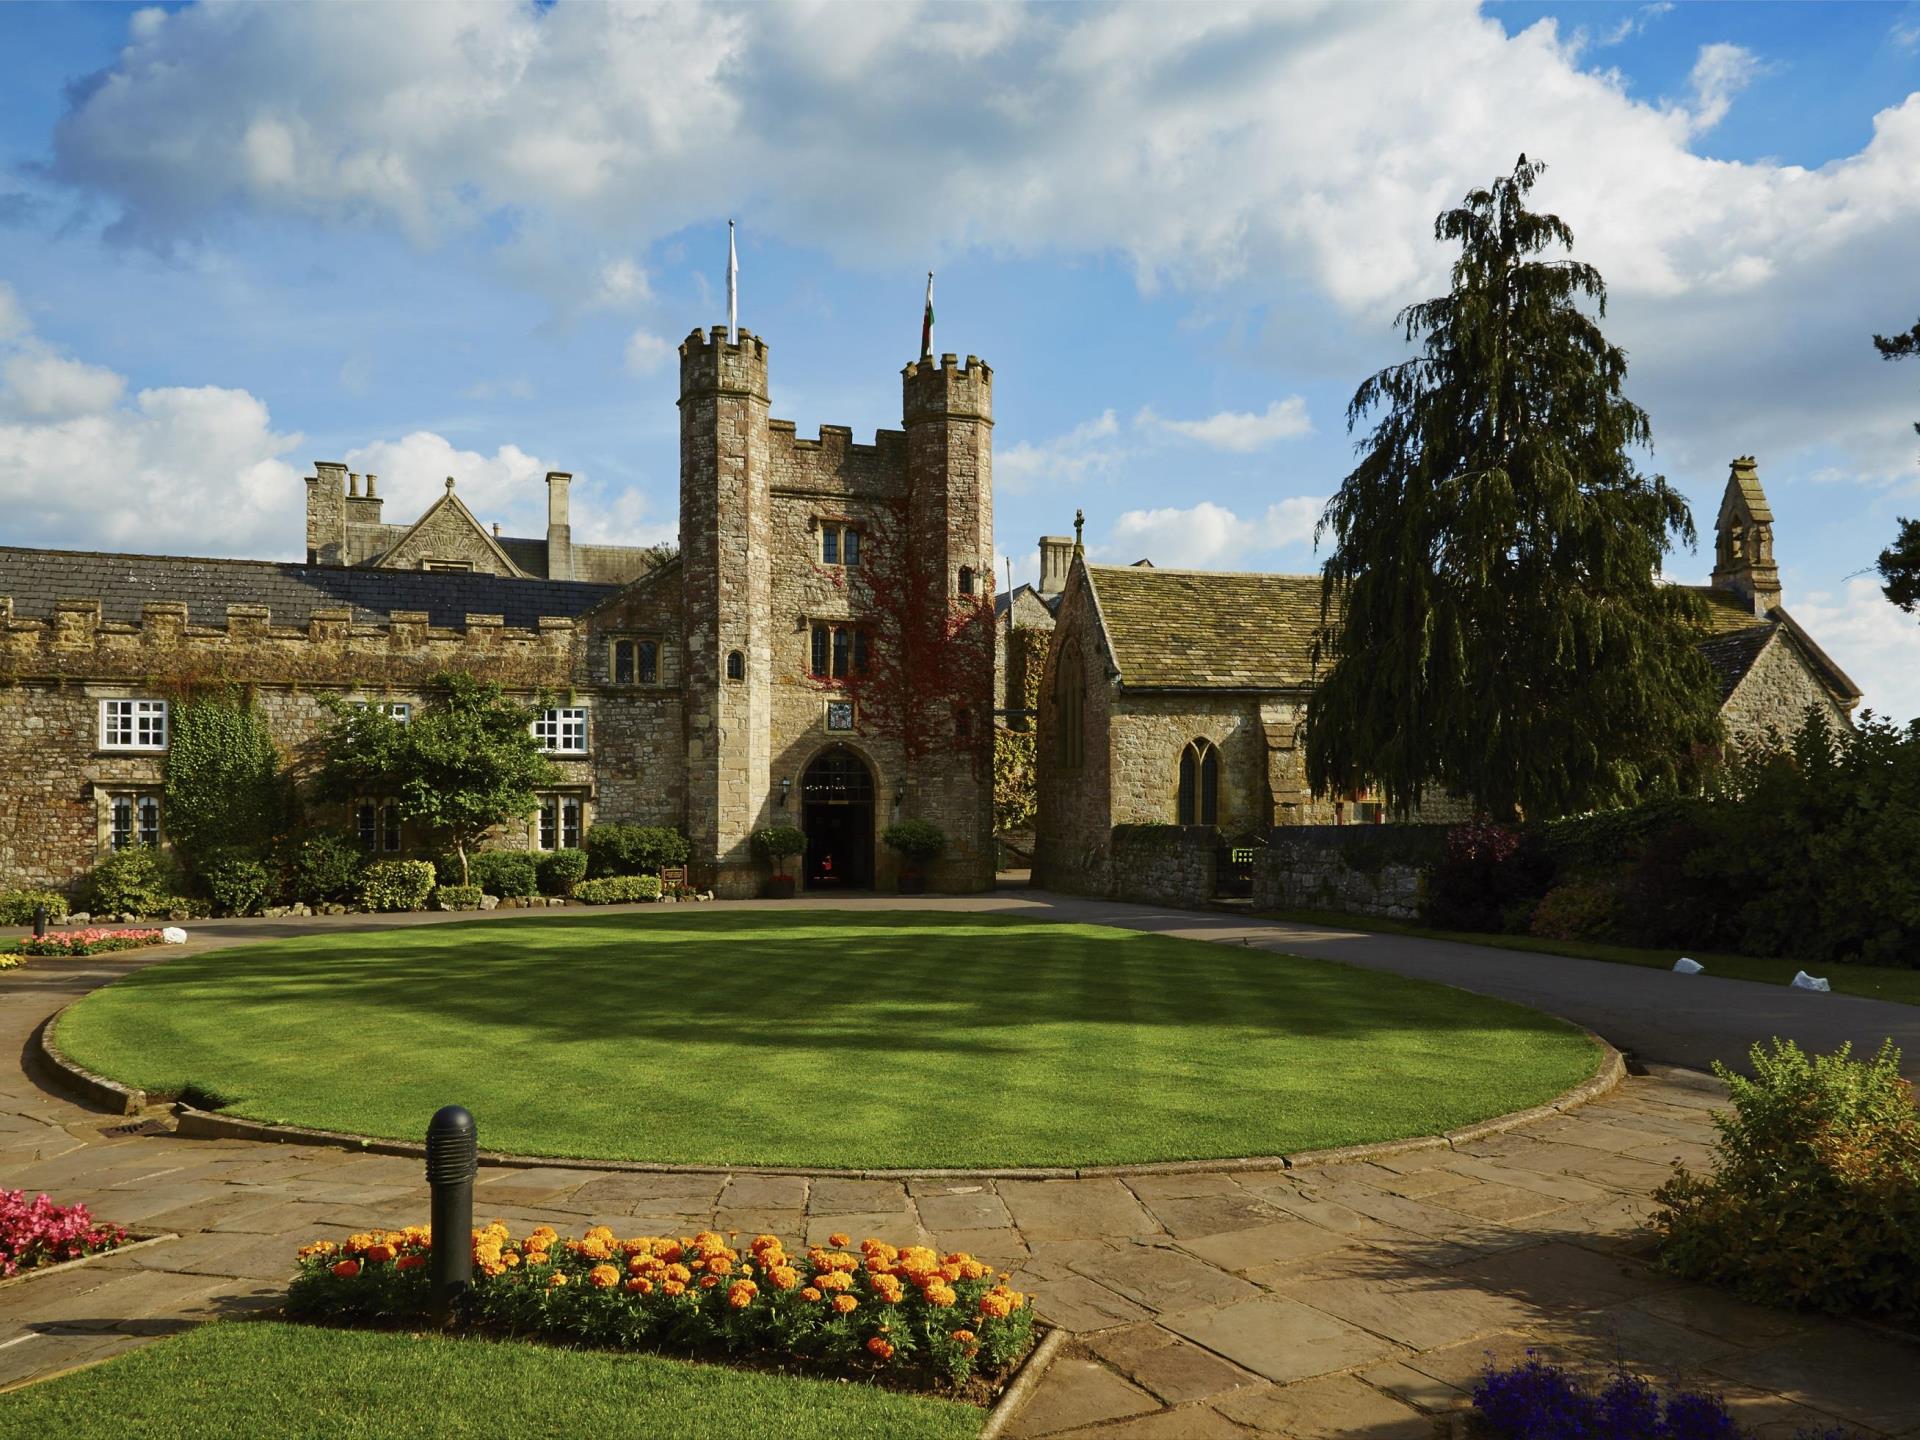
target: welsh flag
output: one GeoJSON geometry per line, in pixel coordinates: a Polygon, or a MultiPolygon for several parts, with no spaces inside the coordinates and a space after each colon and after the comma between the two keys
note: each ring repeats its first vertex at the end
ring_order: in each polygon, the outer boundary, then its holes
{"type": "Polygon", "coordinates": [[[933,292],[933,273],[929,271],[927,283],[922,335],[922,357],[930,359],[932,355],[931,340],[934,321],[933,292]]]}

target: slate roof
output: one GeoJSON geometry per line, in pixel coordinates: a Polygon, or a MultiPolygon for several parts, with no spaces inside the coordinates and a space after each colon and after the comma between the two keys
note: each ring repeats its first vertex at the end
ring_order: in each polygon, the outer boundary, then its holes
{"type": "Polygon", "coordinates": [[[305,627],[313,609],[352,606],[356,623],[385,623],[393,611],[426,611],[432,625],[461,629],[468,613],[502,615],[507,626],[533,629],[542,616],[575,618],[622,588],[611,584],[509,578],[476,573],[387,570],[264,561],[45,550],[0,546],[0,597],[12,597],[15,617],[51,619],[57,600],[100,600],[103,620],[139,623],[145,603],[186,602],[190,624],[223,627],[228,604],[267,605],[271,624],[305,627]]]}
{"type": "Polygon", "coordinates": [[[1136,566],[1088,566],[1087,573],[1123,684],[1132,687],[1283,689],[1307,687],[1313,683],[1312,646],[1319,627],[1321,586],[1320,576],[1171,570],[1136,566]]]}

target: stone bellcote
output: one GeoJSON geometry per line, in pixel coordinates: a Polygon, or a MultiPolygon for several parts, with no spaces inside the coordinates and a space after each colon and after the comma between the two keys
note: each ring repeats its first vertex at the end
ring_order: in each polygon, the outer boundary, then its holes
{"type": "Polygon", "coordinates": [[[1734,459],[1716,520],[1716,562],[1711,578],[1712,587],[1739,595],[1761,617],[1781,604],[1782,594],[1778,569],[1773,556],[1773,515],[1758,479],[1756,460],[1750,456],[1734,459]]]}

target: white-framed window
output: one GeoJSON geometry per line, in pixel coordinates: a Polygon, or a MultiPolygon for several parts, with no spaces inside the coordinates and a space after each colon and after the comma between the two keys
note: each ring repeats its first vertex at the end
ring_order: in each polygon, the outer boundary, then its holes
{"type": "Polygon", "coordinates": [[[110,797],[110,845],[116,851],[130,848],[135,845],[156,846],[161,842],[159,796],[123,794],[110,797]]]}
{"type": "Polygon", "coordinates": [[[547,793],[540,796],[536,839],[538,848],[543,851],[578,848],[582,838],[582,800],[579,795],[568,793],[547,793]]]}
{"type": "Polygon", "coordinates": [[[371,853],[394,853],[402,849],[402,820],[396,803],[369,801],[360,801],[355,808],[356,828],[361,846],[371,853]]]}
{"type": "Polygon", "coordinates": [[[860,531],[857,527],[835,523],[823,523],[820,527],[820,556],[822,563],[852,568],[858,566],[860,561],[860,531]]]}
{"type": "Polygon", "coordinates": [[[353,709],[364,710],[371,705],[381,713],[387,715],[397,723],[403,725],[409,724],[411,717],[411,702],[396,702],[390,701],[370,702],[363,699],[350,702],[353,709]]]}
{"type": "Polygon", "coordinates": [[[141,699],[110,699],[100,701],[99,742],[102,750],[159,752],[166,750],[168,742],[168,701],[141,699]]]}
{"type": "Polygon", "coordinates": [[[553,754],[583,754],[587,752],[588,712],[585,707],[556,707],[543,710],[533,724],[532,731],[544,751],[553,754]]]}

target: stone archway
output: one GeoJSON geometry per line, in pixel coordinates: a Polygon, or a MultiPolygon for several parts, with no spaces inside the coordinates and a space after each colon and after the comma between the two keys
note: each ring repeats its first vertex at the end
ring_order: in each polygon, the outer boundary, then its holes
{"type": "Polygon", "coordinates": [[[874,885],[875,839],[875,784],[872,770],[860,755],[844,745],[835,745],[817,755],[803,773],[801,784],[801,821],[807,840],[804,874],[806,889],[868,889],[874,885]]]}

